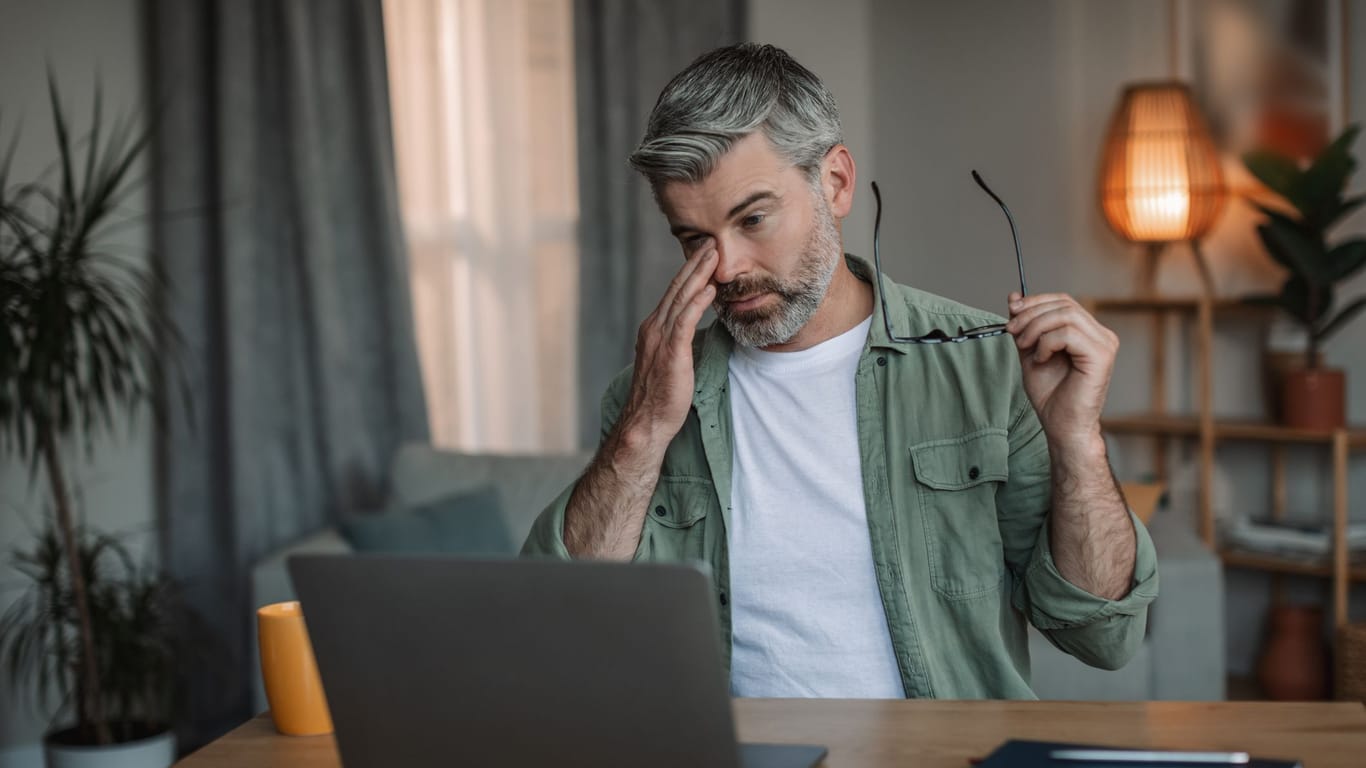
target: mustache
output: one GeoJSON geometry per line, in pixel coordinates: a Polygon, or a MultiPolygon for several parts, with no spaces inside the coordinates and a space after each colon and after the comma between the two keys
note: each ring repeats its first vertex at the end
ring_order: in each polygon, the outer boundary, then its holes
{"type": "Polygon", "coordinates": [[[756,277],[742,277],[728,283],[718,283],[715,301],[725,303],[751,297],[763,293],[775,293],[783,297],[788,297],[789,293],[785,286],[775,279],[768,276],[758,276],[756,277]]]}

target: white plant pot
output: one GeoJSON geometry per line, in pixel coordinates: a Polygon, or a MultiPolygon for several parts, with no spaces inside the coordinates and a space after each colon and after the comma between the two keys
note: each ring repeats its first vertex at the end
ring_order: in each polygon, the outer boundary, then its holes
{"type": "Polygon", "coordinates": [[[106,746],[74,746],[45,743],[44,748],[47,768],[168,768],[175,761],[176,745],[174,732],[168,731],[145,739],[106,746]]]}

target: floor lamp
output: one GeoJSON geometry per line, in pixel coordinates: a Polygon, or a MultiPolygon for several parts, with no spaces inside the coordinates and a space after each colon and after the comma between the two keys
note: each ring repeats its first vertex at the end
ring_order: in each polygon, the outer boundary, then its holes
{"type": "Polygon", "coordinates": [[[1107,222],[1122,238],[1147,246],[1138,282],[1140,295],[1154,296],[1157,265],[1165,245],[1178,241],[1189,241],[1206,298],[1213,295],[1213,281],[1199,246],[1199,239],[1210,230],[1225,203],[1225,188],[1217,152],[1188,86],[1178,81],[1135,83],[1125,87],[1111,120],[1104,145],[1100,181],[1100,203],[1107,222]]]}

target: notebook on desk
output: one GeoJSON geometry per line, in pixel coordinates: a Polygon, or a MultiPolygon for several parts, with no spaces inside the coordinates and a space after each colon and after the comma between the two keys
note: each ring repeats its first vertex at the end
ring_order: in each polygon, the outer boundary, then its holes
{"type": "Polygon", "coordinates": [[[822,746],[737,744],[710,577],[696,566],[678,565],[322,555],[292,557],[288,565],[303,608],[336,731],[337,744],[345,768],[420,768],[427,765],[554,766],[561,768],[812,768],[827,752],[822,746]]]}
{"type": "Polygon", "coordinates": [[[1205,751],[1181,752],[1166,750],[1126,749],[1088,745],[1022,740],[1012,740],[1006,742],[979,764],[977,768],[1216,768],[1302,768],[1301,762],[1258,758],[1239,753],[1222,753],[1205,751]]]}

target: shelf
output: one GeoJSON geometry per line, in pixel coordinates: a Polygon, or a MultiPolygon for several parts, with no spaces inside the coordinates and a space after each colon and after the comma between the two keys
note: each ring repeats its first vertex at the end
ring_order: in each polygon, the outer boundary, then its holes
{"type": "MultiPolygon", "coordinates": [[[[1292,555],[1282,555],[1231,548],[1220,551],[1221,560],[1227,565],[1242,568],[1288,574],[1328,578],[1333,575],[1332,556],[1292,555]]],[[[1352,581],[1366,582],[1366,553],[1356,552],[1351,559],[1348,569],[1348,578],[1352,581]]]]}
{"type": "MultiPolygon", "coordinates": [[[[1335,433],[1331,431],[1297,429],[1264,422],[1219,419],[1214,422],[1214,435],[1216,439],[1292,443],[1331,444],[1335,433]]],[[[1200,433],[1199,418],[1191,416],[1145,413],[1102,418],[1102,425],[1105,430],[1116,433],[1197,437],[1200,433]]],[[[1366,448],[1366,425],[1353,425],[1346,430],[1349,448],[1366,448]]]]}
{"type": "MultiPolygon", "coordinates": [[[[1186,297],[1160,297],[1138,298],[1114,297],[1094,297],[1086,299],[1082,302],[1097,311],[1139,313],[1151,312],[1196,313],[1203,299],[1196,296],[1186,297]]],[[[1262,316],[1270,314],[1275,308],[1262,305],[1248,304],[1242,298],[1232,297],[1211,299],[1211,309],[1216,315],[1243,314],[1253,316],[1262,316]]]]}

